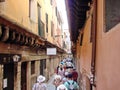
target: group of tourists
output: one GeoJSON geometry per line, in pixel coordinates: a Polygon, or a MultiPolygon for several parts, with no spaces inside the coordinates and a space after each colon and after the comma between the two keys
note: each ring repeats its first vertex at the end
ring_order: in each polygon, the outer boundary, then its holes
{"type": "Polygon", "coordinates": [[[73,65],[73,60],[70,58],[66,58],[62,60],[59,64],[56,70],[56,73],[53,84],[56,86],[56,90],[79,90],[79,86],[77,82],[78,74],[76,70],[74,63],[73,65]]]}
{"type": "MultiPolygon", "coordinates": [[[[74,63],[73,65],[73,60],[70,58],[65,58],[62,60],[61,61],[56,69],[56,70],[54,78],[53,84],[56,88],[54,89],[59,90],[79,90],[79,86],[77,82],[78,74],[76,70],[74,63]]],[[[45,77],[42,75],[41,75],[37,77],[37,83],[34,84],[32,88],[32,90],[47,90],[47,84],[45,82],[45,77]]]]}

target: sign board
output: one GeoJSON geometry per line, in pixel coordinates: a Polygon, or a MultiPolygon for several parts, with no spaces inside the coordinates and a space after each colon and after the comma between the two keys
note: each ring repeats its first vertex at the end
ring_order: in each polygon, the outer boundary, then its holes
{"type": "Polygon", "coordinates": [[[3,88],[6,88],[7,86],[7,79],[6,77],[3,81],[3,88]]]}
{"type": "Polygon", "coordinates": [[[56,55],[56,51],[57,52],[56,48],[47,48],[47,55],[56,55]]]}

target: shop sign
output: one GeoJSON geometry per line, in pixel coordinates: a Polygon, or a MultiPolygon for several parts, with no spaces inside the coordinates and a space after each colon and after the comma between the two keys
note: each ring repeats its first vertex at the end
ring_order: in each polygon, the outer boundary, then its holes
{"type": "Polygon", "coordinates": [[[6,88],[7,86],[7,79],[6,77],[3,81],[3,88],[6,88]]]}

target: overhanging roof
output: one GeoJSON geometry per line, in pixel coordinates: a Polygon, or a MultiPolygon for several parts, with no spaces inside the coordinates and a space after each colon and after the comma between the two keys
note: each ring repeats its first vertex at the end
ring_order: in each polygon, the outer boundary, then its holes
{"type": "Polygon", "coordinates": [[[65,50],[61,48],[52,43],[51,43],[45,39],[31,32],[29,31],[31,30],[29,30],[24,27],[19,25],[20,24],[14,23],[7,18],[5,18],[1,16],[0,17],[0,42],[11,43],[9,44],[14,44],[22,46],[26,46],[39,50],[46,50],[47,47],[52,47],[56,48],[58,53],[59,53],[65,54],[66,52],[67,51],[63,51],[65,50]]]}
{"type": "Polygon", "coordinates": [[[90,7],[89,7],[88,3],[92,1],[93,0],[65,0],[66,7],[67,11],[68,21],[71,38],[71,41],[76,42],[77,38],[79,34],[79,30],[84,26],[86,19],[86,11],[89,10],[90,7]]]}

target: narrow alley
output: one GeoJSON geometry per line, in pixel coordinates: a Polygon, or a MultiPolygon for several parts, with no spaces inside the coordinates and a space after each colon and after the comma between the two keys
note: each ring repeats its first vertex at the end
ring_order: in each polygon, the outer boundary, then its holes
{"type": "Polygon", "coordinates": [[[120,67],[120,14],[120,0],[23,0],[0,0],[0,90],[32,90],[32,88],[41,88],[39,87],[47,88],[47,90],[60,90],[60,88],[66,90],[71,88],[73,90],[73,87],[78,90],[120,90],[120,71],[119,73],[120,67]],[[73,73],[75,70],[77,74],[75,79],[73,73]]]}
{"type": "Polygon", "coordinates": [[[79,76],[77,71],[76,68],[75,64],[73,63],[73,59],[71,58],[66,58],[62,60],[61,61],[56,69],[58,71],[55,71],[55,72],[52,76],[48,81],[46,84],[47,84],[47,90],[61,90],[61,89],[65,90],[69,90],[70,89],[66,89],[63,87],[59,85],[64,85],[66,81],[67,82],[68,82],[72,81],[68,79],[68,75],[72,75],[72,77],[73,81],[77,82],[78,86],[79,89],[75,88],[78,90],[82,90],[80,89],[81,87],[79,85],[78,80],[78,76],[79,76]],[[58,79],[59,77],[61,79],[59,83],[55,84],[57,83],[54,83],[56,79],[57,81],[58,82],[57,78],[58,79]],[[55,87],[59,87],[59,89],[57,88],[55,87]]]}

